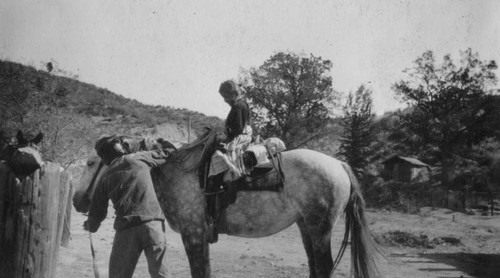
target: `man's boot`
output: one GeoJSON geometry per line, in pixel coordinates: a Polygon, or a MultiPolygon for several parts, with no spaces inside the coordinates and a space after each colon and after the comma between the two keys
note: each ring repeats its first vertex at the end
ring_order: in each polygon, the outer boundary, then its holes
{"type": "Polygon", "coordinates": [[[214,219],[209,219],[208,223],[207,234],[207,239],[209,244],[216,243],[218,240],[218,233],[215,221],[214,219]]]}

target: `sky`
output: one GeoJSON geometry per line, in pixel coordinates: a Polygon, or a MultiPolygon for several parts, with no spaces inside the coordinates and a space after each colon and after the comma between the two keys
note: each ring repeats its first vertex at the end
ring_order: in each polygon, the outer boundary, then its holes
{"type": "Polygon", "coordinates": [[[458,60],[459,51],[469,48],[478,53],[481,59],[500,61],[500,0],[409,0],[353,1],[319,0],[301,1],[293,0],[271,1],[263,0],[245,1],[223,0],[205,1],[147,1],[47,0],[43,1],[1,0],[0,5],[0,59],[31,65],[41,69],[50,60],[60,69],[78,76],[80,80],[147,104],[185,108],[212,116],[225,117],[230,109],[218,94],[219,84],[224,80],[237,78],[241,70],[259,66],[274,54],[281,51],[318,56],[332,61],[333,89],[346,93],[353,91],[363,84],[373,89],[374,110],[379,114],[401,107],[390,86],[405,77],[403,70],[412,66],[413,61],[427,50],[432,50],[439,62],[446,53],[458,60]]]}

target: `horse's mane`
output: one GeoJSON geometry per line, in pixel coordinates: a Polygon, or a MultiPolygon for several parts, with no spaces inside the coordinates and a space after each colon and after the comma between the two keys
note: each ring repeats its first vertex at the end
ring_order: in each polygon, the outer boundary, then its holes
{"type": "Polygon", "coordinates": [[[193,142],[183,146],[174,152],[174,156],[175,160],[180,166],[184,171],[191,171],[199,168],[199,166],[211,156],[215,150],[214,148],[214,144],[216,141],[216,132],[209,128],[205,128],[208,130],[200,136],[193,142]]]}

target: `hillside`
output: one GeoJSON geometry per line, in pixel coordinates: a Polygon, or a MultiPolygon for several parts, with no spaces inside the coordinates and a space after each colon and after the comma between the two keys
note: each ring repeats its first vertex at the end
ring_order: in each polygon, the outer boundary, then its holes
{"type": "Polygon", "coordinates": [[[0,61],[0,128],[2,139],[10,137],[19,129],[32,134],[42,131],[46,135],[42,149],[46,159],[66,164],[78,159],[92,149],[94,141],[104,134],[111,134],[115,133],[138,136],[162,137],[175,143],[187,142],[189,133],[193,137],[203,131],[204,127],[222,128],[223,121],[216,117],[210,117],[198,112],[166,106],[156,105],[146,105],[134,100],[123,97],[106,89],[72,79],[28,66],[6,61],[0,61]],[[191,119],[191,132],[188,131],[189,119],[191,119]]]}

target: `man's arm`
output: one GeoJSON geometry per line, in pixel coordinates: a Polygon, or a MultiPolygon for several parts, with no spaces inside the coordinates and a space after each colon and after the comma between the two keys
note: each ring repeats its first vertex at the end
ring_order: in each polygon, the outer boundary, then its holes
{"type": "Polygon", "coordinates": [[[131,154],[132,157],[144,163],[150,167],[151,168],[157,167],[165,163],[166,163],[167,160],[169,156],[168,152],[164,150],[155,150],[153,151],[146,151],[138,152],[131,154]]]}

